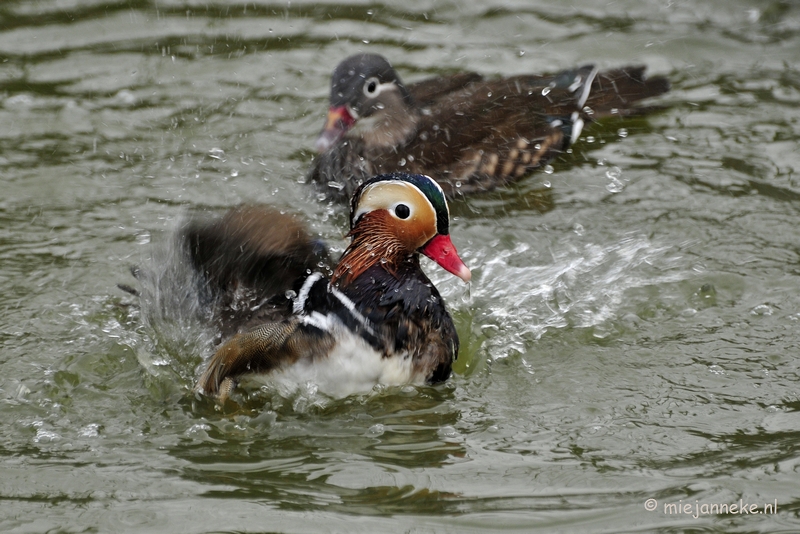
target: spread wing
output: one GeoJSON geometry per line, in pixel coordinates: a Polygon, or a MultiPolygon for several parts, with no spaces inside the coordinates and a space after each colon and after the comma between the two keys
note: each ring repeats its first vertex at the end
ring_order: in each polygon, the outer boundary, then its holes
{"type": "Polygon", "coordinates": [[[187,224],[180,237],[187,248],[194,268],[203,275],[207,296],[214,309],[214,318],[224,339],[242,328],[268,321],[274,321],[286,316],[289,302],[284,296],[287,291],[293,289],[308,272],[317,270],[330,263],[324,245],[310,236],[304,225],[295,218],[267,205],[240,205],[219,218],[205,221],[196,219],[187,224]]]}

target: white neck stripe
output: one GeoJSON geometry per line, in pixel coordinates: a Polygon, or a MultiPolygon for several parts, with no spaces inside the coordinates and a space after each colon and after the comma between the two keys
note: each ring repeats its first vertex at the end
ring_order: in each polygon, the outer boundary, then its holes
{"type": "Polygon", "coordinates": [[[316,282],[322,278],[322,273],[316,272],[309,276],[303,284],[293,304],[293,314],[298,315],[303,313],[306,301],[310,292],[311,288],[316,282]]]}
{"type": "MultiPolygon", "coordinates": [[[[302,316],[305,323],[314,325],[326,331],[329,325],[324,320],[325,316],[313,310],[310,314],[305,313],[305,305],[313,285],[322,279],[323,275],[319,272],[315,272],[306,279],[297,296],[293,304],[293,314],[302,316]]],[[[377,336],[369,320],[364,317],[357,309],[355,303],[340,291],[328,283],[327,289],[332,295],[340,301],[345,308],[371,336],[377,336]]]]}
{"type": "Polygon", "coordinates": [[[358,322],[372,335],[376,335],[370,323],[356,308],[355,303],[340,291],[333,286],[329,285],[328,287],[330,291],[345,307],[358,322]]]}

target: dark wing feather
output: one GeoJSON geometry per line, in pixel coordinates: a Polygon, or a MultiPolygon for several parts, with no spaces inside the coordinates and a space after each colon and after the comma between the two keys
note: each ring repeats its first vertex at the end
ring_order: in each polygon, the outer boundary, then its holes
{"type": "Polygon", "coordinates": [[[242,205],[227,212],[223,217],[210,220],[193,219],[183,230],[182,236],[195,269],[203,275],[209,300],[215,310],[214,316],[224,338],[255,322],[272,321],[286,315],[289,300],[284,296],[287,291],[296,288],[298,281],[311,272],[329,266],[330,262],[324,246],[309,235],[304,226],[296,218],[265,205],[242,205]]]}
{"type": "Polygon", "coordinates": [[[472,83],[482,80],[482,76],[477,73],[472,72],[456,73],[450,76],[429,78],[419,81],[406,87],[417,105],[422,106],[426,106],[450,93],[460,90],[472,83]]]}
{"type": "Polygon", "coordinates": [[[551,89],[546,95],[542,94],[541,78],[534,79],[538,86],[532,85],[531,77],[518,77],[505,80],[477,83],[448,97],[430,108],[430,113],[422,116],[418,128],[419,135],[406,146],[395,152],[388,152],[379,159],[379,168],[372,171],[387,172],[394,169],[404,160],[408,170],[430,175],[438,181],[450,196],[489,190],[514,180],[550,161],[569,145],[573,110],[577,109],[575,91],[557,87],[551,89]]]}

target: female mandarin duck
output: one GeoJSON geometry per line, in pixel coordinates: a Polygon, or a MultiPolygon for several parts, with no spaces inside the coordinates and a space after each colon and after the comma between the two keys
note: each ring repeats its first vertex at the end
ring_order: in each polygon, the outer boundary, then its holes
{"type": "Polygon", "coordinates": [[[334,69],[331,86],[330,107],[326,124],[316,143],[317,155],[310,172],[309,178],[327,188],[333,196],[349,196],[361,181],[375,174],[398,171],[431,175],[450,196],[488,190],[509,183],[542,166],[569,147],[579,136],[584,122],[613,114],[628,115],[640,113],[647,108],[631,108],[638,101],[669,91],[669,82],[663,78],[644,79],[644,67],[628,67],[602,72],[590,65],[552,75],[525,75],[489,81],[474,73],[465,73],[404,85],[387,60],[376,54],[359,54],[347,58],[334,69]]]}
{"type": "MultiPolygon", "coordinates": [[[[241,377],[248,374],[268,374],[278,380],[299,383],[313,381],[323,393],[335,396],[367,391],[379,383],[389,385],[435,383],[448,379],[459,348],[458,337],[452,320],[439,293],[420,268],[420,252],[465,281],[470,281],[470,271],[459,257],[449,237],[449,213],[443,190],[430,177],[410,174],[387,174],[368,179],[356,189],[351,202],[351,242],[329,278],[318,272],[306,277],[283,317],[276,317],[246,331],[236,334],[216,351],[196,385],[195,390],[225,399],[241,377]]],[[[307,236],[300,239],[300,250],[312,251],[307,236]]]]}

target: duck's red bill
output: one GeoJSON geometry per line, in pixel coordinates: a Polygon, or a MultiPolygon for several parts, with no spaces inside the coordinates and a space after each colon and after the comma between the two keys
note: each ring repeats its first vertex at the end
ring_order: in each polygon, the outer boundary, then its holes
{"type": "Polygon", "coordinates": [[[329,108],[325,126],[319,136],[315,143],[315,148],[319,154],[328,150],[356,121],[348,111],[346,106],[335,106],[329,108]]]}
{"type": "Polygon", "coordinates": [[[449,272],[457,276],[466,282],[469,282],[471,278],[471,272],[460,258],[451,240],[449,235],[437,235],[422,248],[421,252],[441,266],[449,272]]]}

